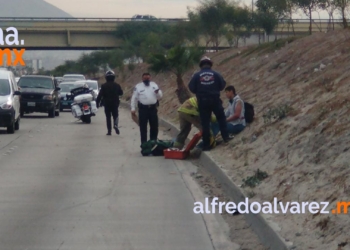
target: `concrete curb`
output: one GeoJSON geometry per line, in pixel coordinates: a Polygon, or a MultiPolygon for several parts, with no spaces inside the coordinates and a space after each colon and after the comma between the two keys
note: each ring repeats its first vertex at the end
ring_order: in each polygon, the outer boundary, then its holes
{"type": "MultiPolygon", "coordinates": [[[[244,214],[246,220],[253,230],[258,236],[262,244],[272,250],[285,250],[289,249],[285,241],[272,227],[261,214],[247,213],[249,214],[244,214]]],[[[236,186],[230,178],[225,172],[215,161],[208,153],[204,152],[201,154],[200,161],[201,165],[217,179],[221,185],[223,189],[225,194],[230,198],[237,204],[244,201],[246,197],[244,195],[238,186],[236,186]]]]}
{"type": "MultiPolygon", "coordinates": [[[[285,250],[289,249],[289,248],[284,240],[272,227],[261,214],[255,214],[249,213],[244,215],[246,220],[251,227],[258,236],[262,244],[272,250],[285,250]]],[[[245,200],[246,198],[241,190],[230,178],[227,174],[225,170],[223,170],[207,152],[202,152],[199,160],[201,164],[207,171],[211,173],[222,186],[224,193],[233,201],[237,204],[245,200]]],[[[170,128],[169,132],[172,136],[176,136],[179,131],[178,127],[176,125],[161,118],[159,119],[159,123],[161,126],[170,128]]],[[[125,108],[131,107],[125,102],[121,102],[121,106],[125,108]]]]}

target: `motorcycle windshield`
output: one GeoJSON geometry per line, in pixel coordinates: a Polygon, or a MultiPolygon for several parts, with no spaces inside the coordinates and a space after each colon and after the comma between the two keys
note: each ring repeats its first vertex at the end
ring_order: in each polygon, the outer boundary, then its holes
{"type": "Polygon", "coordinates": [[[83,94],[89,93],[89,90],[85,89],[87,88],[81,87],[77,87],[79,88],[75,88],[71,90],[71,94],[74,96],[80,95],[83,94]]]}

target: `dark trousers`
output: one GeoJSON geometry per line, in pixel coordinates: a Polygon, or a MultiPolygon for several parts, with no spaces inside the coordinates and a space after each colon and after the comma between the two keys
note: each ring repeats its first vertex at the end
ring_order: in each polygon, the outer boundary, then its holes
{"type": "Polygon", "coordinates": [[[224,112],[224,108],[223,108],[221,99],[218,97],[197,97],[199,110],[201,121],[203,132],[203,149],[209,148],[210,146],[210,132],[211,128],[210,125],[212,112],[216,116],[220,129],[223,140],[227,141],[229,136],[228,134],[226,122],[226,117],[224,112]]]}
{"type": "Polygon", "coordinates": [[[150,106],[139,105],[139,122],[141,138],[141,144],[145,142],[147,142],[147,130],[148,122],[150,125],[150,140],[157,140],[158,138],[158,118],[157,109],[156,105],[152,105],[149,107],[150,106]]]}
{"type": "Polygon", "coordinates": [[[118,126],[119,115],[118,110],[119,104],[111,104],[109,105],[105,105],[105,112],[107,128],[108,132],[111,132],[112,128],[111,119],[112,116],[113,118],[113,125],[116,126],[114,125],[118,126]]]}
{"type": "Polygon", "coordinates": [[[176,141],[176,145],[181,148],[183,147],[188,136],[191,131],[193,124],[198,130],[202,130],[200,119],[198,116],[196,116],[188,114],[182,112],[178,112],[179,116],[180,129],[180,133],[177,136],[176,141]]]}

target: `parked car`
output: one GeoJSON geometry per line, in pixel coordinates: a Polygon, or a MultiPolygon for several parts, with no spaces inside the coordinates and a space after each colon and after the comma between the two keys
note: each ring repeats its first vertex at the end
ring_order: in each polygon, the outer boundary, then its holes
{"type": "Polygon", "coordinates": [[[20,122],[20,96],[21,94],[14,76],[12,72],[8,71],[2,71],[1,69],[0,74],[0,127],[3,127],[7,128],[7,133],[14,134],[15,130],[19,130],[20,122]]]}
{"type": "Polygon", "coordinates": [[[71,105],[73,102],[73,101],[67,98],[67,93],[68,95],[71,91],[73,89],[84,86],[85,82],[79,82],[74,81],[70,82],[62,82],[60,85],[61,90],[60,91],[60,111],[62,111],[65,109],[71,109],[71,105]]]}
{"type": "Polygon", "coordinates": [[[48,113],[48,117],[54,118],[55,116],[59,116],[60,104],[60,89],[57,84],[53,77],[48,76],[30,75],[25,75],[27,76],[22,76],[18,83],[22,93],[21,96],[21,106],[20,113],[22,118],[25,113],[35,113],[33,112],[48,113]]]}
{"type": "Polygon", "coordinates": [[[17,82],[18,84],[19,79],[21,78],[19,77],[15,77],[16,84],[17,82]]]}
{"type": "Polygon", "coordinates": [[[85,80],[86,80],[85,76],[81,74],[66,74],[63,76],[63,80],[70,79],[85,80]]]}
{"type": "Polygon", "coordinates": [[[99,92],[99,88],[98,81],[95,80],[91,80],[81,81],[80,80],[75,83],[83,83],[87,84],[89,88],[92,88],[96,95],[97,96],[99,92]]]}
{"type": "Polygon", "coordinates": [[[132,18],[132,20],[137,21],[153,21],[157,20],[157,18],[151,15],[134,15],[132,18]]]}

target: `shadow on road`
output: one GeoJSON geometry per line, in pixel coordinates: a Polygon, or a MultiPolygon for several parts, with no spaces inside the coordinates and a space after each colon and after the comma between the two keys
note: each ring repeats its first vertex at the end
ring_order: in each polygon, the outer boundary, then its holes
{"type": "Polygon", "coordinates": [[[45,119],[43,118],[48,119],[53,119],[51,118],[46,115],[39,116],[37,115],[38,116],[32,115],[24,115],[24,116],[20,118],[22,119],[45,119]]]}
{"type": "Polygon", "coordinates": [[[0,127],[0,135],[3,134],[7,134],[7,131],[5,127],[5,129],[1,129],[0,127]]]}
{"type": "Polygon", "coordinates": [[[73,121],[70,123],[68,124],[77,125],[90,125],[93,123],[90,124],[84,123],[80,121],[73,121]]]}

